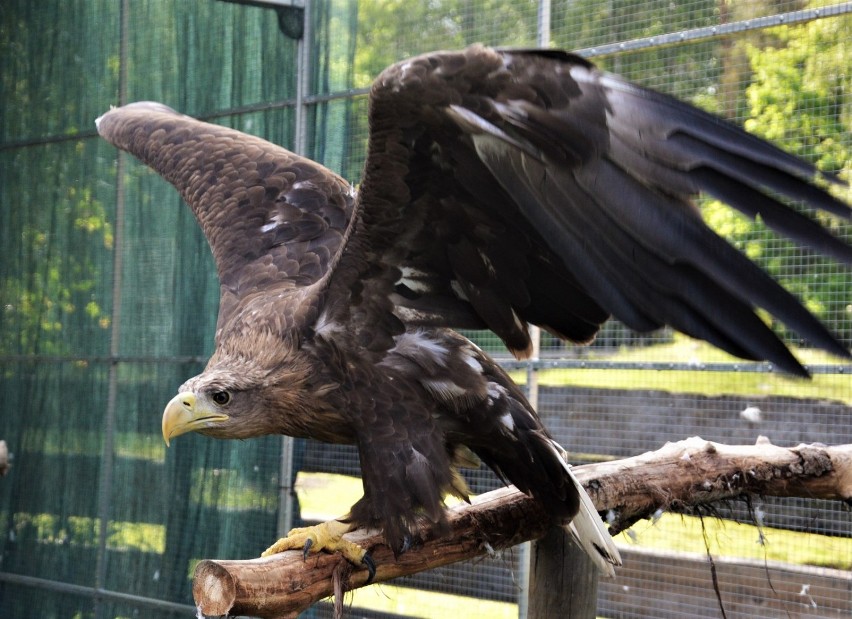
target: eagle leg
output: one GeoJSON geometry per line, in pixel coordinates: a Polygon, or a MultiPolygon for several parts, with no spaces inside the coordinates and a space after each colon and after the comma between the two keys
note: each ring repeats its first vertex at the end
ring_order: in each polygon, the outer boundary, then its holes
{"type": "Polygon", "coordinates": [[[361,566],[367,569],[369,573],[368,583],[372,582],[376,573],[376,567],[374,562],[367,551],[353,542],[343,539],[343,535],[351,530],[351,525],[337,520],[331,520],[314,526],[291,529],[286,537],[281,538],[262,553],[262,558],[289,550],[302,550],[305,560],[309,553],[316,553],[324,550],[328,552],[337,552],[355,566],[361,566]]]}

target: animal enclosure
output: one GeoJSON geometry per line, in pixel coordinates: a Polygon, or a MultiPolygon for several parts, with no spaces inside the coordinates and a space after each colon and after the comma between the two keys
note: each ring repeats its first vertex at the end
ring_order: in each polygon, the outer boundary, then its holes
{"type": "MultiPolygon", "coordinates": [[[[93,0],[30,2],[11,0],[0,8],[0,387],[0,438],[7,443],[11,466],[0,482],[0,617],[190,617],[192,569],[201,558],[253,558],[292,523],[336,516],[349,507],[359,465],[355,449],[274,438],[241,442],[187,437],[166,450],[160,435],[160,412],[182,381],[200,371],[212,349],[219,289],[205,240],[174,190],[153,173],[97,138],[93,120],[112,105],[141,99],[161,101],[188,114],[255,134],[309,156],[357,183],[365,151],[367,86],[383,67],[415,53],[479,42],[500,46],[551,46],[579,51],[602,67],[720,114],[848,181],[852,161],[852,5],[820,2],[455,0],[434,2],[321,0],[277,11],[221,0],[93,0]]],[[[779,445],[852,443],[852,365],[816,352],[778,328],[815,375],[811,382],[786,378],[767,365],[742,362],[669,332],[640,336],[611,323],[591,347],[564,345],[545,334],[534,361],[513,362],[485,332],[467,334],[528,385],[545,423],[578,464],[635,455],[693,435],[730,444],[752,444],[763,435],[779,445]]],[[[601,582],[598,613],[606,617],[722,617],[708,554],[712,556],[727,617],[840,617],[852,614],[852,514],[840,502],[754,498],[720,507],[708,518],[663,513],[617,538],[626,562],[615,581],[601,582]]],[[[357,593],[351,599],[353,616],[386,617],[516,617],[525,615],[525,551],[517,548],[492,558],[447,567],[357,593]]],[[[852,342],[852,275],[847,267],[807,252],[708,200],[700,204],[708,221],[746,254],[777,275],[850,346],[852,342]]],[[[476,494],[500,485],[485,469],[469,472],[469,483],[476,494]]],[[[826,221],[842,239],[852,240],[850,222],[826,221]]],[[[331,613],[321,604],[314,616],[331,613]]]]}

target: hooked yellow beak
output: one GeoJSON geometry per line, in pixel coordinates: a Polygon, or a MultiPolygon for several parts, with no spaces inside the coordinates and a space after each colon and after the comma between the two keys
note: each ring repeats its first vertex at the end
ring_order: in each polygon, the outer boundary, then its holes
{"type": "Polygon", "coordinates": [[[203,405],[199,406],[195,394],[187,392],[177,394],[169,403],[165,409],[162,420],[162,432],[165,443],[169,446],[171,438],[217,423],[226,421],[229,417],[223,413],[205,408],[203,405]]]}

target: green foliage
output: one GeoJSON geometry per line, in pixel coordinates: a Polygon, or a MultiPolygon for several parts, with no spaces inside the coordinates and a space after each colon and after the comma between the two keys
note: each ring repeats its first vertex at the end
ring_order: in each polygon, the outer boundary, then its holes
{"type": "MultiPolygon", "coordinates": [[[[761,45],[748,43],[745,48],[754,77],[745,91],[748,117],[744,126],[750,131],[813,163],[818,169],[849,179],[852,162],[852,109],[847,95],[852,49],[848,46],[849,16],[820,20],[801,25],[774,28],[761,39],[761,45]]],[[[760,221],[754,222],[714,201],[704,204],[704,213],[710,225],[761,266],[770,270],[814,312],[847,341],[852,337],[852,308],[849,297],[850,273],[832,261],[793,243],[780,240],[760,221]]],[[[852,225],[835,217],[819,214],[814,216],[837,235],[848,239],[852,234],[852,225]]],[[[834,188],[841,198],[849,200],[852,193],[834,188]]]]}
{"type": "MultiPolygon", "coordinates": [[[[100,523],[97,518],[74,516],[60,517],[54,514],[42,513],[34,514],[18,512],[13,515],[13,528],[15,536],[31,539],[41,545],[97,547],[98,542],[100,523]]],[[[110,521],[107,528],[107,547],[116,550],[138,550],[144,552],[162,553],[164,544],[165,533],[163,525],[138,522],[124,522],[110,521]]]]}
{"type": "MultiPolygon", "coordinates": [[[[497,0],[437,0],[430,2],[411,2],[407,0],[362,0],[356,3],[330,0],[314,5],[314,24],[317,60],[312,80],[314,89],[320,93],[367,88],[383,69],[404,58],[438,49],[455,49],[477,42],[491,45],[530,47],[536,42],[536,4],[527,0],[508,2],[497,0]]],[[[352,181],[357,181],[361,173],[368,134],[366,97],[356,97],[345,101],[322,102],[311,110],[310,129],[313,133],[308,154],[352,181]]]]}
{"type": "Polygon", "coordinates": [[[392,63],[415,54],[440,49],[453,49],[477,42],[503,46],[532,46],[536,40],[536,8],[534,2],[507,2],[499,0],[437,0],[430,2],[412,2],[405,0],[361,0],[358,4],[358,39],[355,59],[356,86],[367,86],[380,71],[392,63]]]}
{"type": "Polygon", "coordinates": [[[852,59],[852,51],[846,39],[851,19],[845,17],[817,21],[797,26],[783,26],[772,30],[773,39],[770,44],[760,48],[754,45],[747,45],[748,56],[755,78],[747,90],[750,117],[745,124],[747,129],[767,139],[782,143],[785,149],[812,162],[823,171],[848,174],[850,163],[849,139],[852,104],[842,95],[849,78],[848,70],[852,59]]]}
{"type": "MultiPolygon", "coordinates": [[[[109,214],[103,202],[87,185],[68,182],[55,187],[30,209],[8,214],[18,229],[18,236],[4,244],[7,249],[16,249],[9,263],[0,269],[0,352],[8,354],[68,354],[80,347],[81,338],[75,333],[99,331],[105,334],[110,326],[110,318],[103,293],[106,273],[103,267],[103,256],[111,254],[114,240],[113,226],[108,220],[109,214]]],[[[41,149],[32,157],[21,157],[16,168],[36,177],[38,166],[45,162],[37,156],[44,153],[41,149]]],[[[49,165],[41,170],[62,179],[70,179],[76,172],[75,165],[57,161],[55,170],[49,165]]],[[[83,142],[74,145],[72,157],[80,157],[83,153],[83,142]]]]}
{"type": "MultiPolygon", "coordinates": [[[[716,0],[700,0],[696,2],[685,2],[622,0],[607,2],[592,0],[581,0],[577,2],[554,3],[552,22],[552,40],[554,46],[567,49],[588,49],[597,46],[666,34],[676,30],[708,26],[718,23],[718,9],[716,0]]],[[[603,69],[617,73],[635,82],[661,90],[687,100],[702,98],[715,103],[723,66],[716,53],[720,45],[719,41],[705,41],[692,44],[663,47],[593,58],[594,62],[603,69]]]]}
{"type": "MultiPolygon", "coordinates": [[[[850,105],[845,99],[851,50],[846,43],[849,17],[818,20],[805,25],[748,33],[742,36],[660,48],[597,59],[598,64],[628,78],[693,102],[704,108],[732,118],[746,118],[746,128],[815,163],[821,169],[847,176],[852,138],[849,133],[850,105]]],[[[470,0],[442,0],[428,3],[364,0],[356,4],[331,3],[330,44],[337,49],[331,55],[331,82],[349,87],[367,87],[383,68],[402,58],[431,49],[460,47],[475,41],[505,45],[531,45],[535,40],[535,7],[523,2],[477,4],[475,11],[470,0]],[[409,36],[415,23],[420,36],[409,36]]],[[[719,3],[714,0],[692,3],[621,1],[605,3],[585,0],[552,5],[552,45],[569,49],[654,36],[673,31],[759,17],[778,11],[777,2],[719,3]]],[[[852,338],[852,307],[848,302],[849,276],[834,262],[777,237],[760,221],[752,221],[714,201],[704,200],[703,209],[710,224],[761,266],[770,270],[843,338],[852,338]]],[[[343,140],[339,155],[326,162],[331,166],[338,162],[348,178],[357,179],[366,146],[367,128],[363,100],[329,106],[323,111],[345,128],[344,133],[326,132],[316,140],[329,152],[336,140],[343,140]]],[[[841,235],[850,234],[849,225],[827,216],[820,221],[841,235]]],[[[476,337],[486,349],[500,350],[487,338],[476,337]]],[[[778,332],[792,338],[780,324],[778,332]]]]}
{"type": "MultiPolygon", "coordinates": [[[[189,114],[215,114],[214,119],[289,147],[295,134],[296,42],[282,37],[270,10],[224,2],[74,0],[0,2],[0,143],[0,352],[3,356],[4,437],[15,450],[16,467],[0,488],[0,536],[4,570],[90,586],[101,532],[99,476],[113,466],[107,539],[107,589],[189,602],[186,567],[202,556],[252,556],[273,539],[280,446],[277,437],[237,444],[189,437],[166,454],[158,434],[159,411],[176,386],[201,368],[173,357],[209,353],[218,291],[208,249],[193,219],[170,188],[153,173],[127,159],[122,178],[115,178],[115,150],[94,135],[93,119],[117,101],[120,81],[129,100],[158,99],[189,114]],[[114,372],[117,404],[109,458],[104,461],[104,412],[109,401],[108,381],[113,298],[123,299],[118,347],[122,356],[151,356],[152,362],[121,361],[114,372]],[[121,221],[114,210],[119,186],[125,199],[121,221]],[[50,355],[70,355],[78,360],[55,365],[50,355]],[[113,273],[117,249],[122,251],[122,273],[113,273]],[[16,355],[49,357],[22,364],[16,355]],[[187,522],[205,534],[192,535],[187,522]]],[[[849,17],[758,33],[599,58],[600,65],[730,117],[749,117],[749,128],[825,168],[849,178],[849,17]]],[[[309,96],[365,87],[389,64],[415,53],[476,43],[530,47],[537,41],[535,0],[319,0],[312,3],[314,41],[309,96]]],[[[732,11],[729,22],[778,11],[778,1],[553,0],[552,45],[574,49],[726,22],[721,9],[732,11]]],[[[763,266],[778,270],[789,286],[845,336],[850,337],[850,276],[834,264],[780,242],[763,227],[713,203],[704,208],[711,223],[763,266]]],[[[575,370],[542,374],[542,383],[617,386],[618,381],[642,381],[645,387],[688,392],[803,395],[850,401],[847,375],[819,375],[812,384],[759,373],[682,372],[575,370]]],[[[365,96],[310,104],[308,153],[354,180],[360,174],[367,133],[365,96]]],[[[13,595],[2,599],[3,616],[94,616],[94,611],[70,609],[68,596],[49,603],[41,590],[36,604],[17,614],[13,595]]],[[[679,340],[671,345],[624,351],[619,360],[677,360],[679,340]]],[[[361,495],[357,480],[348,499],[335,493],[318,507],[335,515],[361,495]]],[[[609,345],[629,342],[614,324],[598,340],[609,345]]],[[[495,337],[473,334],[487,350],[504,351],[495,337]]],[[[821,221],[848,237],[850,227],[826,217],[821,221]]],[[[803,350],[805,363],[834,363],[803,350]]],[[[299,488],[316,505],[316,486],[299,488]]],[[[415,607],[428,608],[434,601],[418,596],[415,607]]]]}

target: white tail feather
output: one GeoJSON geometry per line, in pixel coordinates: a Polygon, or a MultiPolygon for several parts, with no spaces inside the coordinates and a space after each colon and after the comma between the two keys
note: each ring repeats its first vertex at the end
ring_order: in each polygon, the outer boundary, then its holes
{"type": "Polygon", "coordinates": [[[568,476],[578,491],[580,502],[579,512],[565,528],[603,573],[611,578],[615,576],[615,566],[622,566],[622,560],[619,552],[604,523],[601,519],[591,499],[565,459],[565,451],[553,440],[554,449],[564,466],[568,476]]]}

